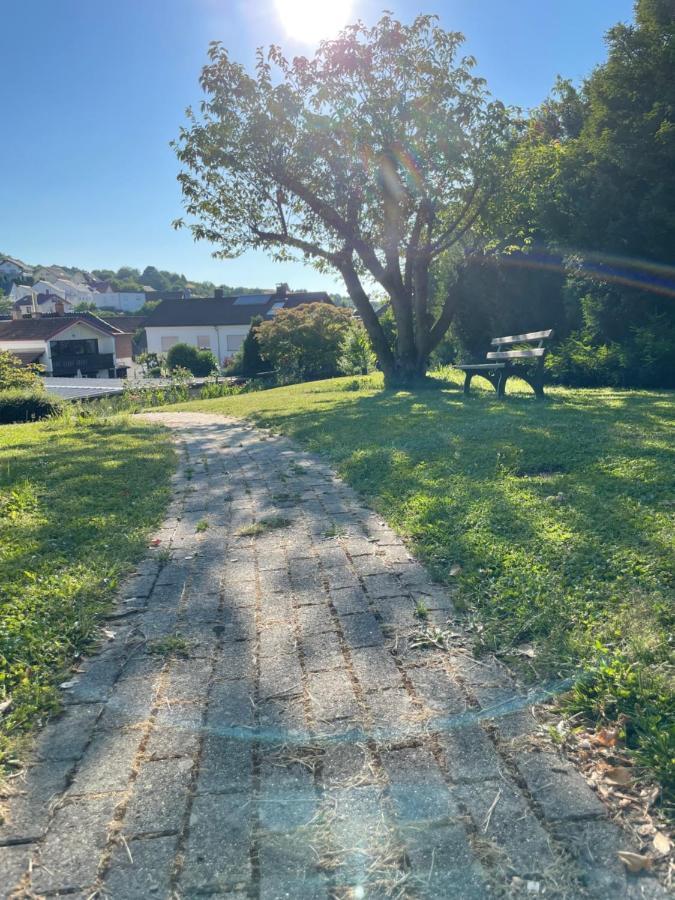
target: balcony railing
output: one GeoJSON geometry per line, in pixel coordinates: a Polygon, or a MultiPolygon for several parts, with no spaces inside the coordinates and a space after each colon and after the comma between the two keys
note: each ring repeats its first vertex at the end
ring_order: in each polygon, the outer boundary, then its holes
{"type": "Polygon", "coordinates": [[[114,368],[114,356],[111,352],[110,354],[84,354],[69,356],[57,356],[52,358],[52,373],[54,377],[76,375],[78,370],[84,375],[96,373],[101,370],[108,370],[114,368]]]}

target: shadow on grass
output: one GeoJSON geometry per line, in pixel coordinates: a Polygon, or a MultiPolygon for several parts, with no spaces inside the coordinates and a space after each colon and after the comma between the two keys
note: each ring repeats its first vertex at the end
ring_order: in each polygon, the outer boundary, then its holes
{"type": "MultiPolygon", "coordinates": [[[[0,698],[12,695],[11,711],[2,721],[4,736],[25,725],[54,702],[54,683],[91,639],[98,616],[112,596],[119,577],[143,554],[148,531],[160,520],[169,498],[168,478],[173,466],[173,453],[166,438],[148,427],[121,421],[112,427],[53,424],[8,426],[0,431],[0,497],[7,501],[0,504],[0,698]],[[34,502],[12,506],[12,493],[19,486],[34,502]]],[[[0,733],[0,761],[7,746],[0,733]]]]}

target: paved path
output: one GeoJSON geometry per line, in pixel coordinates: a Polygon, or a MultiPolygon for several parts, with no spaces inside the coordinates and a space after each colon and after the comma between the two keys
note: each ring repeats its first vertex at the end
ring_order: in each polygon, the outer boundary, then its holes
{"type": "Polygon", "coordinates": [[[41,733],[34,763],[9,803],[8,820],[0,829],[0,894],[119,898],[178,897],[265,898],[383,897],[476,898],[512,896],[628,898],[665,896],[651,878],[625,876],[615,852],[630,847],[584,780],[553,752],[536,747],[527,703],[494,660],[474,661],[464,650],[418,646],[422,624],[413,611],[422,601],[432,623],[443,624],[453,614],[450,599],[409,556],[402,542],[321,463],[281,439],[215,416],[154,414],[149,417],[172,427],[182,450],[170,515],[156,537],[162,542],[124,587],[107,644],[64,691],[67,710],[41,733]]]}

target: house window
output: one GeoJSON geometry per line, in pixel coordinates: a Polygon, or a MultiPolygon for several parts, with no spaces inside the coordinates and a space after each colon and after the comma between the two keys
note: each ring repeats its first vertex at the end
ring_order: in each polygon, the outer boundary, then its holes
{"type": "Polygon", "coordinates": [[[179,342],[177,336],[161,336],[161,348],[162,352],[166,352],[174,345],[179,342]]]}
{"type": "Polygon", "coordinates": [[[228,351],[238,351],[241,347],[244,341],[245,335],[227,335],[226,342],[228,351]]]}
{"type": "Polygon", "coordinates": [[[79,356],[98,353],[98,339],[83,339],[81,340],[58,340],[50,342],[51,354],[53,358],[79,356]]]}
{"type": "Polygon", "coordinates": [[[210,350],[211,346],[210,337],[207,335],[201,335],[197,337],[197,345],[198,349],[203,350],[210,350]]]}

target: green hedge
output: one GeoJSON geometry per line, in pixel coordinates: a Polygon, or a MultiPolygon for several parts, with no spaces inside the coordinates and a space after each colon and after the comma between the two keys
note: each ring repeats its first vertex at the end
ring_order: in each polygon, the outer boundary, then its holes
{"type": "Polygon", "coordinates": [[[0,424],[27,422],[46,418],[59,412],[63,407],[63,401],[40,390],[30,390],[12,389],[0,392],[0,424]]]}

